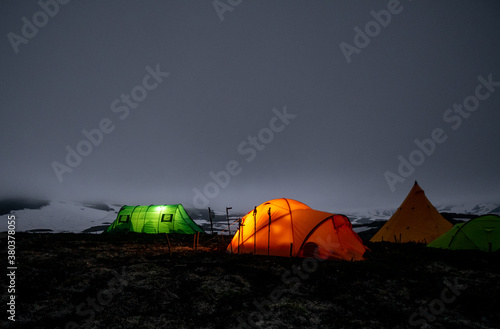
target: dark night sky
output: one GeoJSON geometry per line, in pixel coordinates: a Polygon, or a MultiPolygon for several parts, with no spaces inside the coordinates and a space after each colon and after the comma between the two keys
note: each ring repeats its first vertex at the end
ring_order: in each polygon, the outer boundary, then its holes
{"type": "Polygon", "coordinates": [[[398,207],[416,179],[433,203],[500,199],[500,60],[500,2],[496,1],[379,1],[245,1],[223,13],[223,22],[211,1],[72,1],[64,5],[45,0],[54,17],[49,17],[36,1],[1,1],[0,5],[1,53],[0,107],[2,116],[0,167],[1,196],[19,195],[78,200],[104,200],[128,204],[183,203],[192,207],[196,188],[204,194],[212,208],[222,211],[226,205],[245,212],[268,199],[287,197],[299,200],[315,208],[333,212],[356,208],[398,207]],[[219,172],[237,161],[238,165],[217,193],[210,171],[219,172]],[[98,129],[103,119],[109,130],[89,151],[90,142],[81,131],[98,129]],[[77,150],[88,153],[74,168],[66,163],[67,147],[77,150]],[[413,172],[397,173],[401,158],[415,163],[413,172]],[[434,131],[440,143],[426,144],[427,155],[414,143],[432,138],[434,131]],[[358,48],[347,61],[340,44],[358,48]],[[388,171],[401,177],[390,187],[384,175],[388,171]],[[148,68],[170,73],[147,78],[148,68]],[[275,115],[285,110],[291,118],[285,124],[275,115]],[[490,87],[478,87],[480,75],[486,80],[491,75],[490,87]],[[370,33],[369,44],[354,28],[370,33]],[[36,33],[28,26],[35,20],[40,25],[36,33]],[[379,15],[385,27],[375,21],[372,10],[379,15]],[[59,180],[53,167],[55,162],[62,173],[59,180]],[[133,93],[128,104],[122,98],[133,93]],[[250,144],[249,136],[256,136],[255,144],[250,144]],[[386,13],[393,9],[389,22],[386,13]]]}

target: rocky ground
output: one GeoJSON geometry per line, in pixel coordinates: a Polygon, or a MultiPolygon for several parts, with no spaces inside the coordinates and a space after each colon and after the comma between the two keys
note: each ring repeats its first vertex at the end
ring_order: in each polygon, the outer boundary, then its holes
{"type": "MultiPolygon", "coordinates": [[[[371,249],[365,262],[323,261],[244,255],[230,255],[224,252],[228,239],[201,234],[198,250],[193,250],[193,236],[170,235],[170,249],[165,235],[45,234],[16,233],[16,322],[7,321],[8,313],[3,312],[0,328],[267,328],[500,328],[499,300],[500,296],[500,253],[454,252],[430,249],[420,245],[367,244],[371,249]]],[[[5,307],[9,296],[3,292],[1,302],[5,307]]],[[[1,243],[6,256],[6,243],[1,243]]]]}

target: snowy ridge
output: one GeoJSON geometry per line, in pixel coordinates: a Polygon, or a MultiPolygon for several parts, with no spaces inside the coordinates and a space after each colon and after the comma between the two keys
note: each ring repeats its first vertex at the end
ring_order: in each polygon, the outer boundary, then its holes
{"type": "MultiPolygon", "coordinates": [[[[16,220],[16,231],[51,230],[50,233],[60,233],[64,232],[79,233],[94,226],[104,225],[108,225],[113,222],[119,209],[119,206],[113,205],[106,205],[112,210],[110,211],[95,209],[90,206],[75,202],[51,201],[49,205],[36,209],[24,209],[11,211],[11,215],[14,215],[16,220]]],[[[7,220],[9,215],[2,215],[2,224],[0,231],[7,231],[7,220]]]]}
{"type": "MultiPolygon", "coordinates": [[[[489,214],[496,214],[500,215],[500,202],[485,202],[481,203],[467,202],[447,205],[435,204],[436,209],[441,213],[464,214],[478,216],[489,214]]],[[[366,210],[352,211],[344,214],[350,218],[352,224],[365,224],[377,220],[388,220],[394,213],[397,209],[376,209],[374,210],[366,210]]]]}
{"type": "MultiPolygon", "coordinates": [[[[120,205],[106,203],[102,204],[103,208],[109,208],[109,210],[98,209],[94,206],[85,203],[56,201],[51,201],[48,205],[35,209],[12,210],[9,215],[14,215],[16,220],[16,232],[23,232],[71,233],[81,233],[89,229],[96,234],[101,232],[116,219],[117,214],[121,207],[120,205]]],[[[210,220],[203,218],[207,214],[200,211],[193,211],[193,209],[187,209],[188,213],[193,217],[194,222],[204,229],[206,232],[210,232],[210,220]]],[[[216,217],[213,220],[213,228],[214,232],[222,232],[227,235],[227,221],[225,213],[219,212],[215,212],[216,217]]],[[[8,214],[0,216],[2,219],[0,228],[0,232],[7,231],[8,214]]],[[[230,214],[229,218],[231,223],[238,219],[238,215],[230,214]]],[[[230,226],[233,234],[237,229],[237,223],[230,226]]]]}
{"type": "MultiPolygon", "coordinates": [[[[54,233],[68,232],[75,233],[80,233],[93,228],[96,233],[102,232],[106,226],[112,223],[116,218],[121,205],[102,203],[101,210],[91,205],[75,202],[51,201],[48,205],[35,209],[14,210],[9,213],[16,216],[16,231],[20,232],[27,231],[38,231],[54,233]]],[[[435,205],[439,212],[462,214],[483,215],[491,213],[500,214],[500,202],[486,202],[482,203],[463,203],[452,205],[435,205]]],[[[357,210],[343,213],[350,219],[351,223],[359,225],[366,224],[379,220],[388,220],[397,209],[372,209],[368,210],[357,210]]],[[[199,211],[192,213],[190,208],[188,211],[196,223],[210,234],[210,223],[207,211],[199,211]]],[[[225,212],[215,211],[215,217],[213,221],[214,232],[222,232],[227,235],[227,221],[225,212]]],[[[231,232],[234,233],[238,227],[238,223],[232,223],[245,214],[230,214],[231,232]]],[[[2,220],[0,232],[7,231],[8,214],[0,216],[2,220]]]]}
{"type": "Polygon", "coordinates": [[[500,214],[500,202],[486,202],[482,203],[463,203],[452,205],[435,205],[439,212],[443,212],[463,214],[470,214],[478,216],[493,213],[500,214]]]}
{"type": "Polygon", "coordinates": [[[352,224],[367,224],[374,221],[379,220],[387,220],[394,214],[395,210],[391,210],[375,209],[377,210],[355,211],[348,212],[344,214],[348,217],[352,224]]]}

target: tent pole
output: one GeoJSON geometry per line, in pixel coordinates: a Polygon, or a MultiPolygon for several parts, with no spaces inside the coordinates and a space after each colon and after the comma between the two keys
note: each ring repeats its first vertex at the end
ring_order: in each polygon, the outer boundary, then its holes
{"type": "Polygon", "coordinates": [[[159,217],[157,221],[157,233],[160,233],[160,228],[161,216],[163,208],[163,206],[161,206],[159,214],[159,217]]]}
{"type": "Polygon", "coordinates": [[[270,254],[270,239],[271,223],[271,209],[269,206],[268,213],[269,218],[268,229],[268,257],[270,254]]]}
{"type": "Polygon", "coordinates": [[[256,207],[255,205],[253,214],[254,220],[254,256],[256,253],[256,214],[257,212],[256,207]]]}

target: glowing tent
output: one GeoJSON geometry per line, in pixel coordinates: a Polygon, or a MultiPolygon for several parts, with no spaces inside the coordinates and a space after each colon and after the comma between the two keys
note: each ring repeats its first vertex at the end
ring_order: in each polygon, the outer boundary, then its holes
{"type": "Polygon", "coordinates": [[[452,224],[447,221],[428,200],[424,193],[415,180],[415,184],[401,205],[394,214],[376,234],[372,238],[369,242],[379,242],[384,241],[401,243],[410,242],[429,243],[447,231],[452,228],[452,224]]]}
{"type": "Polygon", "coordinates": [[[430,247],[455,250],[464,249],[472,250],[493,251],[500,250],[500,216],[494,215],[486,215],[472,219],[465,223],[461,223],[456,225],[450,230],[439,237],[426,246],[430,247]]]}
{"type": "Polygon", "coordinates": [[[241,225],[232,240],[227,250],[234,253],[252,253],[258,255],[268,255],[298,257],[312,257],[328,259],[363,260],[363,254],[367,249],[352,228],[351,224],[346,216],[314,210],[302,203],[294,200],[282,198],[268,201],[258,206],[242,218],[241,225]]]}
{"type": "Polygon", "coordinates": [[[184,208],[180,203],[175,205],[161,205],[139,206],[123,206],[120,210],[115,221],[107,228],[106,232],[110,233],[123,232],[152,233],[176,233],[193,234],[197,232],[204,232],[190,217],[184,208]]]}

